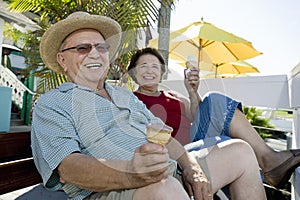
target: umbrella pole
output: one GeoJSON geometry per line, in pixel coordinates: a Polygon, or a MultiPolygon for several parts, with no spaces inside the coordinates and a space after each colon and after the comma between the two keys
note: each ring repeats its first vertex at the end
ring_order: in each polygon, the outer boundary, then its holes
{"type": "Polygon", "coordinates": [[[202,39],[200,37],[198,47],[198,60],[196,61],[198,61],[197,65],[198,63],[198,67],[200,70],[200,61],[203,59],[201,58],[202,52],[202,48],[201,43],[202,39]]]}

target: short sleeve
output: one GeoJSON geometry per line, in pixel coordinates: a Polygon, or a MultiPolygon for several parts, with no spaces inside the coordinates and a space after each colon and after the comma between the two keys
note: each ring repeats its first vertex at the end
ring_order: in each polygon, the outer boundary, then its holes
{"type": "Polygon", "coordinates": [[[69,101],[62,101],[62,99],[56,98],[45,98],[38,99],[38,101],[34,108],[33,115],[31,137],[32,148],[34,160],[38,170],[42,177],[45,184],[49,181],[50,178],[58,180],[50,180],[53,183],[50,185],[55,185],[56,181],[58,184],[59,177],[54,174],[56,169],[64,158],[74,152],[80,151],[79,138],[76,131],[72,117],[71,106],[67,102],[69,101]]]}

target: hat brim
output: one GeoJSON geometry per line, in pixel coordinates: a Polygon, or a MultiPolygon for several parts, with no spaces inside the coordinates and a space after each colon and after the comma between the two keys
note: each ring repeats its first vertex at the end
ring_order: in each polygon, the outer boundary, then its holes
{"type": "Polygon", "coordinates": [[[110,46],[109,52],[110,62],[112,62],[120,43],[121,39],[121,28],[119,24],[114,20],[110,18],[105,16],[95,15],[91,15],[87,13],[83,12],[78,12],[72,14],[67,18],[58,22],[50,27],[44,34],[41,40],[40,47],[40,54],[43,61],[46,66],[56,72],[60,73],[64,73],[62,68],[57,61],[57,54],[59,51],[62,43],[66,37],[75,31],[82,29],[94,29],[100,32],[103,36],[105,40],[110,46]]]}

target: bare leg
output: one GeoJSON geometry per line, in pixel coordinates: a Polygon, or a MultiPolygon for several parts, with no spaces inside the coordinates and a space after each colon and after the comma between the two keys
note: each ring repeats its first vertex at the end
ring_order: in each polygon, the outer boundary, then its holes
{"type": "Polygon", "coordinates": [[[230,136],[234,138],[239,138],[247,142],[251,145],[254,150],[259,164],[263,172],[265,182],[275,187],[280,188],[284,188],[291,176],[296,167],[300,166],[300,149],[289,150],[281,151],[275,151],[266,144],[250,124],[241,111],[236,110],[230,127],[230,136]]]}
{"type": "Polygon", "coordinates": [[[208,176],[211,180],[212,190],[215,193],[219,189],[228,184],[229,184],[231,196],[233,200],[237,199],[241,200],[250,198],[257,200],[265,200],[266,198],[265,192],[260,176],[259,171],[259,167],[254,153],[252,149],[248,144],[241,140],[237,139],[233,139],[220,143],[212,148],[205,160],[207,164],[208,172],[208,176]]]}
{"type": "Polygon", "coordinates": [[[258,162],[263,171],[268,171],[276,167],[283,162],[288,159],[291,155],[292,154],[288,151],[283,151],[279,153],[270,148],[259,135],[249,122],[245,117],[245,116],[241,111],[237,109],[233,117],[230,128],[230,136],[233,138],[239,138],[249,143],[255,152],[258,162]]]}
{"type": "Polygon", "coordinates": [[[138,200],[142,199],[147,200],[172,200],[177,199],[184,200],[188,200],[190,199],[188,195],[179,181],[173,177],[169,176],[167,179],[141,188],[138,188],[134,193],[133,200],[138,200]]]}

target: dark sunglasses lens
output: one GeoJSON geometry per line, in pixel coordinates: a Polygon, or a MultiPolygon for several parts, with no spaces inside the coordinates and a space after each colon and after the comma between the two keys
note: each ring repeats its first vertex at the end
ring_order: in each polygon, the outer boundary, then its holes
{"type": "Polygon", "coordinates": [[[84,54],[89,53],[91,51],[92,47],[92,45],[90,44],[81,44],[77,46],[76,49],[79,53],[84,54]]]}

